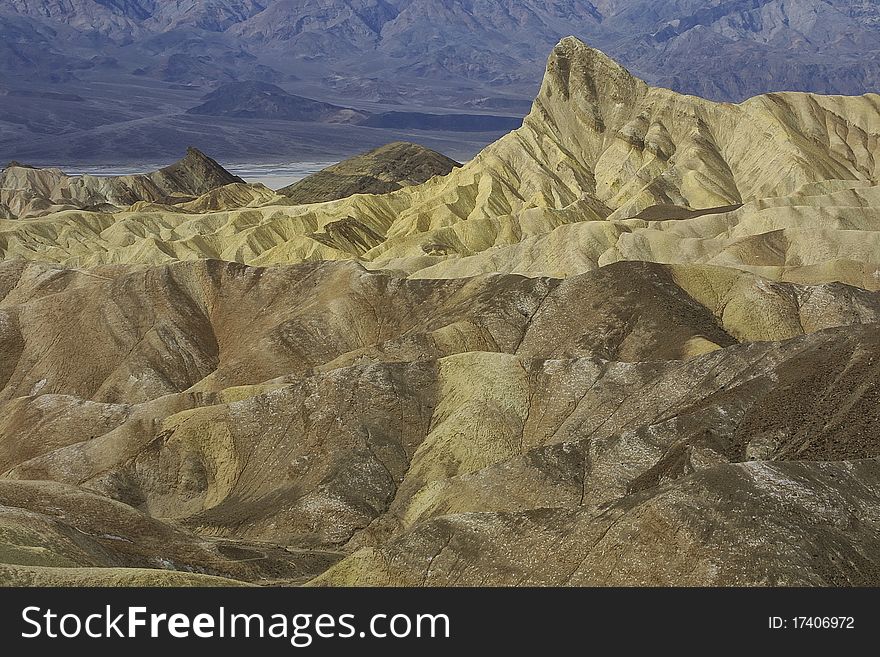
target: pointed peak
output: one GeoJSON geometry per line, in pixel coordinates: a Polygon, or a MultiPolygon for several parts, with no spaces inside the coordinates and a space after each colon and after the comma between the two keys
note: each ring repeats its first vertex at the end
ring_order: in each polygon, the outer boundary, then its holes
{"type": "Polygon", "coordinates": [[[19,162],[15,160],[11,160],[3,169],[4,170],[6,169],[17,168],[36,169],[36,167],[19,162]]]}
{"type": "Polygon", "coordinates": [[[562,39],[554,48],[549,58],[540,97],[548,98],[561,95],[565,100],[573,96],[584,97],[591,102],[606,101],[623,102],[648,87],[645,83],[634,76],[624,67],[603,52],[589,46],[575,36],[569,36],[562,39]]]}
{"type": "Polygon", "coordinates": [[[572,51],[585,48],[589,48],[586,43],[577,37],[571,35],[564,37],[558,42],[554,48],[554,51],[572,51]]]}
{"type": "MultiPolygon", "coordinates": [[[[216,164],[216,162],[199,149],[193,146],[188,146],[187,149],[186,155],[183,159],[183,161],[190,160],[195,160],[210,163],[216,164]]],[[[218,163],[217,166],[221,166],[218,163]]]]}
{"type": "Polygon", "coordinates": [[[177,162],[158,171],[151,175],[165,181],[166,185],[170,190],[195,195],[201,195],[213,189],[228,184],[245,182],[241,178],[232,174],[216,161],[195,147],[190,146],[187,150],[186,156],[177,162]]]}
{"type": "Polygon", "coordinates": [[[589,45],[585,42],[577,37],[573,36],[566,36],[559,41],[554,48],[551,57],[555,54],[577,55],[581,57],[586,57],[605,62],[613,66],[623,68],[613,58],[602,51],[589,45]]]}
{"type": "Polygon", "coordinates": [[[548,64],[563,58],[576,62],[583,67],[588,67],[596,72],[605,72],[629,78],[637,79],[623,66],[614,59],[602,51],[588,45],[577,37],[567,36],[560,40],[554,48],[550,56],[548,64]]]}
{"type": "Polygon", "coordinates": [[[162,171],[186,169],[197,167],[200,171],[209,171],[232,176],[226,169],[215,160],[194,146],[189,146],[185,156],[181,159],[165,168],[162,171]]]}

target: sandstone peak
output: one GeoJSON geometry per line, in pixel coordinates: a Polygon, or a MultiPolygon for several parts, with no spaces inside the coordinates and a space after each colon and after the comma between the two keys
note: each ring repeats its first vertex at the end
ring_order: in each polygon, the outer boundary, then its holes
{"type": "Polygon", "coordinates": [[[567,36],[560,40],[551,52],[548,61],[553,61],[561,57],[565,57],[577,59],[583,62],[588,62],[594,67],[603,67],[609,70],[629,73],[620,63],[599,49],[591,46],[584,41],[574,36],[567,36]]]}
{"type": "Polygon", "coordinates": [[[621,98],[638,86],[647,87],[645,83],[635,77],[624,67],[600,50],[591,47],[581,40],[573,36],[564,38],[555,46],[548,59],[541,95],[559,90],[565,98],[576,92],[588,94],[593,100],[597,100],[600,94],[610,94],[615,98],[621,98]]]}
{"type": "Polygon", "coordinates": [[[203,152],[197,148],[193,146],[187,146],[186,156],[184,157],[184,161],[188,160],[204,162],[208,162],[212,163],[217,164],[216,161],[209,157],[203,152]]]}

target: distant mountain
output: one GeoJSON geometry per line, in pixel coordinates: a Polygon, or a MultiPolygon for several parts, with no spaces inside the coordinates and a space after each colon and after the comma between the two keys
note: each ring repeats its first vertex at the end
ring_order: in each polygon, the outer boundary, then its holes
{"type": "Polygon", "coordinates": [[[332,62],[345,79],[377,74],[390,80],[417,79],[430,88],[435,79],[459,79],[499,85],[537,84],[545,52],[565,34],[580,35],[630,65],[651,82],[666,84],[680,91],[702,91],[720,99],[738,100],[759,92],[787,89],[858,94],[878,86],[880,79],[880,6],[867,0],[599,0],[241,0],[207,2],[139,0],[0,0],[0,17],[28,19],[13,29],[7,22],[2,28],[4,40],[22,44],[21,31],[64,26],[54,37],[51,52],[75,54],[73,47],[89,43],[154,55],[209,55],[225,66],[222,54],[248,53],[234,68],[247,69],[256,60],[283,71],[306,70],[308,77],[320,77],[332,62]],[[743,64],[762,61],[761,70],[745,77],[743,64]]]}
{"type": "MultiPolygon", "coordinates": [[[[545,53],[562,37],[574,34],[602,50],[654,85],[713,99],[739,102],[758,93],[787,90],[856,95],[880,88],[880,4],[864,0],[207,0],[0,0],[0,87],[26,90],[53,84],[62,93],[89,93],[99,126],[87,125],[53,101],[29,105],[22,118],[8,96],[0,96],[0,157],[35,152],[29,133],[56,135],[42,138],[38,153],[74,152],[90,160],[113,131],[135,151],[196,142],[204,126],[166,118],[184,114],[201,95],[233,82],[263,81],[292,94],[356,110],[459,114],[463,108],[522,116],[540,81],[545,53]],[[138,136],[102,127],[125,124],[138,120],[138,136]]],[[[278,106],[252,110],[256,115],[283,116],[288,110],[282,100],[278,106]]],[[[366,146],[369,132],[345,138],[354,152],[366,146]]],[[[250,111],[233,103],[218,117],[239,118],[250,111]]],[[[279,143],[269,129],[251,133],[260,143],[279,143]]]]}
{"type": "Polygon", "coordinates": [[[354,124],[378,128],[433,131],[482,132],[504,132],[515,129],[522,124],[522,120],[514,117],[479,114],[436,114],[420,112],[381,112],[376,114],[322,102],[289,93],[275,85],[262,82],[246,81],[225,84],[203,98],[205,102],[188,110],[187,114],[195,115],[249,119],[286,120],[306,122],[354,124]]]}
{"type": "Polygon", "coordinates": [[[204,97],[204,103],[187,111],[189,114],[243,118],[275,119],[335,123],[357,123],[367,118],[365,113],[291,94],[273,84],[249,81],[226,84],[204,97]]]}
{"type": "Polygon", "coordinates": [[[338,163],[278,191],[278,193],[303,204],[321,202],[345,198],[355,194],[383,194],[400,189],[405,186],[423,183],[437,175],[445,175],[462,165],[436,151],[411,143],[395,142],[338,163]]]}
{"type": "Polygon", "coordinates": [[[880,89],[880,5],[868,0],[728,0],[722,3],[693,0],[618,0],[611,3],[615,8],[611,18],[617,37],[602,46],[614,45],[608,50],[653,83],[689,93],[725,100],[740,100],[762,92],[784,90],[854,95],[880,89]]]}

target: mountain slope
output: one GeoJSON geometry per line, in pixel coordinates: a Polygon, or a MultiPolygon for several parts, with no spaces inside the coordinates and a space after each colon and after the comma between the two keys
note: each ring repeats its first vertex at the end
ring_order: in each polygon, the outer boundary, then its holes
{"type": "Polygon", "coordinates": [[[879,549],[874,522],[863,527],[858,519],[878,506],[877,462],[873,459],[838,463],[741,463],[711,467],[602,509],[568,508],[537,508],[533,510],[453,514],[432,520],[378,548],[362,548],[311,583],[320,586],[785,586],[871,586],[876,581],[871,560],[862,557],[879,549]],[[800,530],[807,524],[821,529],[806,536],[800,530]],[[749,518],[740,517],[741,509],[749,509],[749,518]]]}
{"type": "Polygon", "coordinates": [[[860,550],[873,550],[876,532],[865,509],[874,508],[878,373],[876,362],[880,305],[877,295],[839,285],[798,288],[712,267],[677,268],[626,262],[565,281],[505,276],[443,281],[411,281],[340,262],[265,269],[212,261],[134,270],[116,265],[81,272],[13,261],[0,265],[0,347],[5,355],[0,420],[0,522],[17,529],[0,540],[5,581],[36,576],[63,583],[131,576],[117,568],[189,569],[242,580],[298,582],[326,571],[316,584],[517,583],[862,584],[874,581],[860,550]],[[833,564],[817,557],[751,559],[746,546],[781,542],[836,555],[833,564]],[[71,546],[65,526],[90,536],[105,534],[127,538],[132,543],[97,538],[71,546]],[[65,508],[64,527],[43,520],[50,509],[65,508]],[[450,550],[426,572],[425,564],[447,538],[450,550]],[[685,551],[671,532],[684,522],[685,551]],[[529,557],[542,545],[540,569],[529,557]],[[602,554],[628,555],[616,564],[602,554]],[[666,555],[659,567],[651,553],[666,555]]]}

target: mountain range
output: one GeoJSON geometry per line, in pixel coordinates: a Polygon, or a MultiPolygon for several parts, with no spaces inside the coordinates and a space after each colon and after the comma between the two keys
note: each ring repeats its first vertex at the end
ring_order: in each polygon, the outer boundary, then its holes
{"type": "MultiPolygon", "coordinates": [[[[186,56],[194,66],[201,56],[218,57],[216,75],[225,76],[222,64],[248,71],[265,52],[290,58],[304,71],[314,62],[334,62],[352,78],[362,78],[370,71],[389,78],[437,76],[498,84],[505,81],[535,83],[546,51],[565,33],[582,34],[653,83],[730,100],[740,100],[761,91],[794,90],[853,93],[856,85],[876,84],[880,9],[866,0],[709,0],[513,0],[329,0],[241,0],[218,2],[133,0],[124,2],[4,0],[0,5],[8,31],[18,38],[6,41],[9,52],[32,35],[63,29],[52,46],[64,55],[65,39],[74,47],[79,39],[97,40],[157,57],[186,56]],[[765,65],[744,78],[736,74],[742,62],[763,58],[765,65]],[[724,65],[730,80],[714,77],[724,65]],[[847,69],[851,72],[842,78],[836,74],[847,69]]],[[[280,57],[272,63],[283,69],[280,57]]]]}
{"type": "MultiPolygon", "coordinates": [[[[327,169],[289,195],[227,178],[221,164],[193,150],[160,181],[203,194],[87,207],[43,207],[35,216],[0,220],[0,582],[19,585],[260,584],[431,586],[536,585],[877,586],[880,560],[880,365],[880,95],[847,97],[788,92],[763,95],[733,105],[650,86],[603,52],[569,36],[552,47],[539,92],[524,123],[459,168],[428,150],[399,143],[327,169]],[[343,197],[314,203],[316,186],[343,197]],[[366,190],[358,185],[390,182],[400,188],[366,190]]],[[[19,183],[3,202],[12,207],[61,174],[14,165],[2,174],[19,183]]],[[[47,191],[49,200],[84,183],[67,180],[47,191]]],[[[114,179],[100,194],[115,192],[129,181],[114,179]]]]}
{"type": "Polygon", "coordinates": [[[113,211],[143,201],[162,203],[180,203],[193,200],[218,188],[236,183],[245,184],[242,179],[229,173],[215,161],[196,149],[190,148],[184,158],[171,165],[149,174],[112,177],[82,176],[69,176],[57,169],[38,169],[13,161],[0,172],[0,218],[25,218],[50,214],[69,209],[79,209],[113,211]]]}
{"type": "MultiPolygon", "coordinates": [[[[545,54],[563,35],[574,34],[585,38],[652,84],[717,100],[739,101],[758,93],[790,90],[857,95],[880,87],[880,8],[866,0],[397,0],[238,0],[232,2],[52,0],[1,0],[0,9],[0,158],[52,163],[107,160],[107,151],[167,158],[172,143],[191,143],[220,157],[244,157],[243,145],[235,139],[235,123],[218,122],[213,146],[201,126],[185,114],[220,85],[236,82],[273,84],[293,95],[370,112],[488,113],[522,117],[540,81],[545,54]],[[41,94],[37,101],[23,102],[20,93],[41,94]],[[71,94],[86,99],[74,105],[71,94]]],[[[309,130],[271,125],[250,123],[251,154],[275,159],[303,153],[350,154],[384,141],[368,129],[318,130],[336,137],[309,144],[309,130]]],[[[504,131],[490,126],[482,138],[451,137],[455,157],[471,154],[504,131]]],[[[403,137],[408,126],[402,125],[383,142],[403,137]]],[[[441,125],[435,131],[452,135],[455,126],[441,125]]]]}

